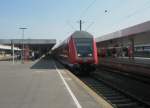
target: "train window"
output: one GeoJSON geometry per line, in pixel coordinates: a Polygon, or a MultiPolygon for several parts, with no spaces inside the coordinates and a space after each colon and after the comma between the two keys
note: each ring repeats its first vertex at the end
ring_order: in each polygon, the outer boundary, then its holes
{"type": "Polygon", "coordinates": [[[150,46],[145,46],[144,49],[146,51],[150,51],[150,46]]]}
{"type": "Polygon", "coordinates": [[[83,57],[88,57],[92,56],[93,47],[92,43],[93,45],[92,39],[90,38],[78,38],[80,39],[75,39],[75,42],[77,50],[78,56],[83,57]]]}

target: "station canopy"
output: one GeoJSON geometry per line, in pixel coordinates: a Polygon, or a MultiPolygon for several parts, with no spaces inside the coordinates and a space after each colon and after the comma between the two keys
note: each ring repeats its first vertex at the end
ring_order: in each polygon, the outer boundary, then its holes
{"type": "Polygon", "coordinates": [[[150,21],[148,21],[143,23],[130,27],[129,27],[125,29],[119,30],[115,32],[101,36],[96,39],[97,44],[100,45],[101,43],[108,42],[109,45],[109,41],[111,43],[122,43],[127,45],[129,41],[129,40],[133,39],[135,44],[135,45],[139,45],[143,44],[145,45],[150,43],[150,21]]]}
{"type": "Polygon", "coordinates": [[[38,49],[43,50],[49,50],[56,44],[56,40],[54,39],[0,39],[0,44],[9,45],[15,44],[13,45],[20,48],[22,48],[23,44],[26,48],[27,45],[31,50],[40,50],[38,49]]]}

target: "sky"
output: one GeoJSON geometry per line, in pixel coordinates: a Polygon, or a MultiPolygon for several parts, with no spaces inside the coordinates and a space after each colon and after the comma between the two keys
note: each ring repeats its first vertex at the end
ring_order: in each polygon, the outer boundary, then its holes
{"type": "Polygon", "coordinates": [[[63,40],[68,37],[71,33],[79,29],[79,22],[80,18],[83,22],[82,29],[87,31],[94,35],[95,38],[125,28],[150,20],[150,0],[0,0],[0,39],[12,39],[21,38],[22,31],[18,28],[22,27],[26,27],[25,34],[25,39],[55,39],[59,42],[63,40]]]}

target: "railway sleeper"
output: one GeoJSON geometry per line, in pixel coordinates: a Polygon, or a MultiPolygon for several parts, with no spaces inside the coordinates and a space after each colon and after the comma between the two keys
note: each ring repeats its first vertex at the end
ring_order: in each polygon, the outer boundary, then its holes
{"type": "Polygon", "coordinates": [[[102,94],[106,97],[117,97],[121,95],[117,94],[114,94],[108,93],[110,94],[102,94]]]}
{"type": "Polygon", "coordinates": [[[110,99],[111,103],[116,104],[125,104],[133,102],[131,99],[119,99],[115,100],[111,100],[110,99]]]}
{"type": "Polygon", "coordinates": [[[122,104],[121,102],[121,104],[117,104],[117,108],[138,108],[139,105],[135,102],[131,102],[131,103],[122,104]]]}
{"type": "Polygon", "coordinates": [[[94,88],[101,90],[106,90],[104,91],[109,90],[111,89],[104,87],[98,87],[98,86],[94,88]]]}
{"type": "Polygon", "coordinates": [[[112,93],[115,94],[113,93],[120,94],[115,91],[110,90],[100,89],[99,91],[103,92],[104,93],[112,93]]]}
{"type": "Polygon", "coordinates": [[[105,91],[107,92],[103,91],[104,92],[100,91],[101,93],[105,95],[105,94],[108,95],[106,94],[110,94],[119,95],[115,92],[109,92],[105,91]]]}
{"type": "Polygon", "coordinates": [[[108,100],[116,100],[119,99],[117,100],[121,99],[119,100],[124,99],[126,98],[123,96],[117,96],[113,97],[107,97],[108,100]]]}
{"type": "Polygon", "coordinates": [[[92,86],[102,88],[106,88],[106,86],[102,85],[97,85],[99,84],[95,85],[91,84],[92,86]]]}
{"type": "Polygon", "coordinates": [[[114,92],[102,92],[101,93],[105,95],[103,96],[107,95],[118,96],[121,94],[114,92]]]}
{"type": "Polygon", "coordinates": [[[95,87],[99,87],[106,88],[106,86],[101,84],[95,84],[89,83],[87,84],[91,85],[95,87]]]}

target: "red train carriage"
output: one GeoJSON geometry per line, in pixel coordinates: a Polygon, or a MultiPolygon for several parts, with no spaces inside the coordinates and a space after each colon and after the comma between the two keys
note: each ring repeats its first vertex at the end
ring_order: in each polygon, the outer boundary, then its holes
{"type": "Polygon", "coordinates": [[[53,53],[55,56],[57,58],[64,64],[70,67],[75,70],[78,70],[75,72],[83,73],[85,74],[95,70],[95,65],[98,64],[97,50],[96,43],[92,35],[87,32],[83,31],[77,31],[75,32],[61,44],[56,48],[54,48],[53,53]]]}

